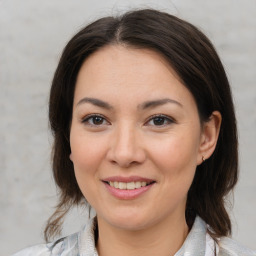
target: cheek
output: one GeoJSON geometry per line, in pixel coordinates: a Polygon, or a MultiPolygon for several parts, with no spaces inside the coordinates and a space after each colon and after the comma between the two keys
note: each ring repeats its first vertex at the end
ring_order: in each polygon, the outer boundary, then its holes
{"type": "Polygon", "coordinates": [[[78,143],[77,147],[71,147],[72,153],[72,157],[74,166],[78,168],[80,172],[81,171],[88,171],[92,170],[92,167],[96,165],[99,157],[100,152],[98,150],[96,151],[95,147],[92,147],[81,145],[81,142],[80,145],[78,143]]]}
{"type": "Polygon", "coordinates": [[[162,171],[171,175],[180,175],[183,173],[194,173],[197,164],[197,160],[198,144],[196,140],[189,136],[181,135],[180,136],[176,135],[177,136],[171,136],[167,137],[163,140],[158,140],[154,145],[150,145],[151,150],[150,154],[156,166],[158,166],[162,171]]]}
{"type": "Polygon", "coordinates": [[[196,167],[196,156],[197,144],[191,141],[187,141],[186,138],[179,137],[181,139],[172,139],[166,140],[155,147],[152,147],[151,153],[154,164],[160,175],[160,182],[162,185],[161,190],[164,195],[163,200],[163,204],[170,204],[171,201],[173,205],[177,205],[181,202],[185,203],[188,191],[191,185],[194,178],[196,167]]]}
{"type": "Polygon", "coordinates": [[[97,193],[98,174],[97,170],[99,169],[100,156],[99,147],[92,143],[90,143],[86,140],[82,140],[80,136],[80,139],[76,139],[71,140],[71,145],[72,159],[74,167],[74,171],[77,182],[80,189],[83,195],[90,204],[93,204],[92,198],[94,198],[93,195],[97,193]]]}
{"type": "Polygon", "coordinates": [[[78,127],[77,128],[75,124],[72,130],[71,128],[70,140],[70,144],[72,155],[71,155],[73,163],[78,167],[84,167],[88,166],[89,167],[94,165],[101,156],[103,153],[103,148],[102,143],[99,143],[99,138],[97,141],[97,137],[91,135],[85,132],[83,128],[78,127]],[[101,144],[101,147],[99,147],[99,144],[101,144]]]}
{"type": "Polygon", "coordinates": [[[97,177],[97,170],[99,169],[99,165],[103,156],[104,156],[103,147],[99,147],[99,143],[89,136],[85,136],[84,134],[79,133],[74,130],[70,137],[71,157],[74,167],[76,179],[82,191],[84,187],[88,187],[84,185],[91,182],[93,178],[97,177]]]}

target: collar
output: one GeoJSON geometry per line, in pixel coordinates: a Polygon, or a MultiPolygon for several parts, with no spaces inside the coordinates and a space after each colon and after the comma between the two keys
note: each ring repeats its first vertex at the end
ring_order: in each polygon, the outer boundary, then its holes
{"type": "MultiPolygon", "coordinates": [[[[197,216],[191,229],[185,241],[182,246],[179,250],[174,256],[205,256],[206,244],[206,225],[204,221],[198,216],[197,216]]],[[[97,249],[96,251],[95,244],[94,236],[95,228],[95,218],[89,220],[89,221],[82,231],[80,232],[78,236],[79,252],[81,256],[98,256],[97,249]]]]}

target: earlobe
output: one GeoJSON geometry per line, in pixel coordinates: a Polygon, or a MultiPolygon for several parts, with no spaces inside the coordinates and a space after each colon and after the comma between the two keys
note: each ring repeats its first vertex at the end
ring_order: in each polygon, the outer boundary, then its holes
{"type": "Polygon", "coordinates": [[[215,149],[218,139],[221,125],[222,117],[219,111],[214,111],[211,116],[209,120],[203,124],[201,139],[197,163],[200,164],[209,158],[213,153],[215,149]]]}
{"type": "Polygon", "coordinates": [[[69,157],[72,162],[73,162],[73,160],[72,153],[70,153],[69,157]]]}

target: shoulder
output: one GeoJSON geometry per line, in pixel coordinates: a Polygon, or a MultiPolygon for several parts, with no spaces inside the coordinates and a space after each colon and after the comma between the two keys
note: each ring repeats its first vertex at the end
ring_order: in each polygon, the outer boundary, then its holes
{"type": "Polygon", "coordinates": [[[226,237],[222,237],[218,242],[219,250],[219,254],[217,255],[224,256],[243,256],[241,255],[248,256],[256,256],[256,251],[254,251],[250,249],[245,247],[234,240],[230,238],[226,237]]]}
{"type": "Polygon", "coordinates": [[[94,218],[89,220],[83,228],[78,232],[63,238],[59,239],[54,242],[33,246],[22,250],[12,255],[13,256],[56,256],[79,255],[91,255],[98,256],[95,246],[94,236],[95,226],[96,222],[94,218]]]}
{"type": "Polygon", "coordinates": [[[76,233],[69,236],[56,240],[55,242],[37,245],[30,247],[24,249],[12,255],[13,256],[51,256],[72,255],[78,255],[78,237],[79,233],[76,233]]]}
{"type": "Polygon", "coordinates": [[[26,248],[14,254],[11,255],[14,256],[33,256],[31,255],[38,256],[45,256],[52,255],[49,253],[51,253],[49,249],[48,249],[46,244],[39,244],[41,245],[37,245],[30,247],[26,248]]]}

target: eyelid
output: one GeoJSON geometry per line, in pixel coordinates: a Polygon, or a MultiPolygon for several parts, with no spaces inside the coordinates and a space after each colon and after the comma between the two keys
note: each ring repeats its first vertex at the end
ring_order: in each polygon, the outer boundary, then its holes
{"type": "MultiPolygon", "coordinates": [[[[151,116],[147,119],[147,120],[145,124],[149,123],[151,121],[155,118],[159,117],[164,118],[167,120],[168,120],[169,123],[170,124],[177,123],[177,122],[174,118],[164,114],[155,114],[151,116]]],[[[159,125],[158,127],[160,128],[165,126],[169,124],[167,124],[163,124],[165,125],[159,125]]],[[[153,125],[156,127],[157,127],[157,125],[153,125]]],[[[153,126],[152,124],[151,126],[153,126]]]]}
{"type": "MultiPolygon", "coordinates": [[[[177,123],[175,119],[174,118],[164,114],[154,114],[149,117],[145,123],[145,125],[158,127],[159,128],[175,123],[177,123]],[[153,125],[147,124],[155,118],[157,118],[158,117],[163,118],[168,121],[168,124],[158,125],[153,125]]],[[[87,123],[88,125],[95,126],[95,127],[98,126],[109,125],[111,124],[105,116],[101,114],[97,113],[92,113],[87,115],[82,118],[81,117],[81,122],[85,124],[87,123]],[[107,122],[107,124],[100,124],[98,125],[89,123],[90,118],[94,118],[92,117],[100,117],[104,119],[104,122],[107,122]]]]}
{"type": "Polygon", "coordinates": [[[92,126],[101,126],[106,124],[97,125],[93,124],[91,124],[87,121],[91,118],[96,117],[100,117],[104,119],[104,121],[106,121],[109,125],[110,123],[104,115],[97,113],[92,113],[94,114],[89,114],[87,115],[82,118],[81,117],[81,122],[83,123],[87,123],[92,126]]]}

